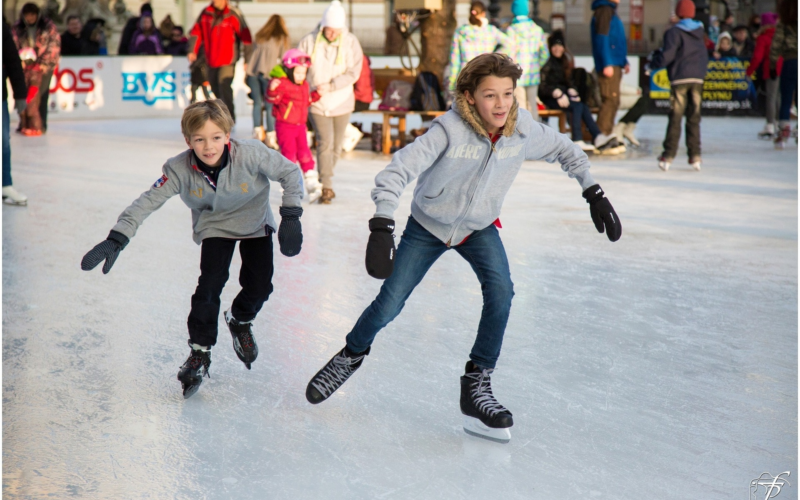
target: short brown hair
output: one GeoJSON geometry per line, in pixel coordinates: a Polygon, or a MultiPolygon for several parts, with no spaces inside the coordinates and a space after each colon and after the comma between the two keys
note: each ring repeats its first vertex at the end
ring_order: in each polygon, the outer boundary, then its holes
{"type": "Polygon", "coordinates": [[[226,105],[221,99],[214,99],[213,100],[201,101],[196,102],[188,106],[184,111],[181,121],[181,127],[183,135],[188,139],[194,133],[203,128],[206,122],[210,120],[227,134],[232,130],[234,122],[226,105]]]}
{"type": "Polygon", "coordinates": [[[468,62],[462,69],[457,78],[456,89],[458,93],[463,94],[467,91],[473,94],[482,81],[488,76],[495,76],[501,78],[510,77],[515,88],[517,80],[522,76],[522,70],[518,64],[511,58],[505,54],[495,53],[486,53],[478,56],[468,62]]]}

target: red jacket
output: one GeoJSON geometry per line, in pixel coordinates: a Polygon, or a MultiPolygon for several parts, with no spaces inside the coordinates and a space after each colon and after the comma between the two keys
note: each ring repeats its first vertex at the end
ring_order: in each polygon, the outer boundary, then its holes
{"type": "Polygon", "coordinates": [[[272,89],[272,84],[267,92],[267,100],[274,105],[272,112],[276,120],[296,125],[305,124],[308,117],[308,111],[310,104],[319,100],[321,96],[315,91],[310,93],[308,81],[304,80],[300,85],[290,81],[286,76],[278,78],[279,84],[276,88],[272,89]]]}
{"type": "Polygon", "coordinates": [[[251,35],[243,16],[237,9],[228,5],[223,11],[217,11],[212,4],[202,11],[190,32],[190,51],[195,54],[199,52],[201,45],[205,48],[208,67],[216,68],[236,63],[239,58],[238,47],[238,41],[248,44],[252,43],[251,35]]]}
{"type": "Polygon", "coordinates": [[[354,85],[354,95],[356,100],[362,102],[371,103],[373,100],[373,94],[375,86],[375,79],[370,67],[371,62],[368,56],[364,53],[362,68],[359,78],[354,85]]]}
{"type": "MultiPolygon", "coordinates": [[[[757,37],[754,52],[749,66],[746,71],[747,76],[751,76],[761,66],[763,78],[768,79],[770,72],[770,49],[776,28],[772,27],[767,29],[757,37]]],[[[780,75],[784,58],[780,58],[777,63],[777,75],[780,75]]]]}

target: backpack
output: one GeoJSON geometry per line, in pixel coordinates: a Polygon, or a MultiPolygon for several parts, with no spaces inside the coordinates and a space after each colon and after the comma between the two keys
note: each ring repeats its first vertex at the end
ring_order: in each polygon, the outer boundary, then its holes
{"type": "Polygon", "coordinates": [[[442,111],[446,108],[438,78],[432,72],[424,71],[417,76],[411,96],[411,109],[419,111],[442,111]]]}
{"type": "Polygon", "coordinates": [[[413,85],[407,82],[400,80],[392,80],[384,91],[381,103],[378,108],[379,110],[396,111],[407,111],[411,109],[410,99],[413,89],[413,85]]]}

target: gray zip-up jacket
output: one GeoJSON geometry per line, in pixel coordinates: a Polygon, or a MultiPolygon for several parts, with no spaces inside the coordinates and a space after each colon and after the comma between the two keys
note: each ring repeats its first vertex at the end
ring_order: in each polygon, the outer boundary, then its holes
{"type": "Polygon", "coordinates": [[[302,175],[298,166],[257,140],[230,140],[229,163],[220,172],[215,187],[212,180],[197,168],[192,151],[188,150],[168,160],[163,167],[163,174],[148,191],[144,193],[122,212],[113,230],[123,234],[130,239],[134,236],[138,228],[151,213],[159,208],[172,196],[179,195],[192,212],[193,240],[199,245],[205,238],[216,237],[243,239],[265,236],[265,226],[274,231],[277,226],[269,204],[270,180],[279,182],[284,189],[282,203],[286,207],[299,207],[303,196],[302,175]]]}
{"type": "Polygon", "coordinates": [[[486,228],[499,217],[504,199],[523,162],[527,160],[544,160],[551,163],[558,162],[571,178],[576,178],[583,190],[596,184],[589,171],[590,166],[587,155],[567,137],[540,123],[534,121],[530,113],[514,103],[499,140],[493,145],[475,108],[469,104],[464,96],[458,94],[452,110],[434,120],[429,130],[409,145],[395,153],[390,164],[376,176],[372,197],[376,205],[376,217],[393,218],[401,194],[407,184],[418,177],[411,207],[412,216],[427,230],[448,245],[457,245],[472,232],[486,228]]]}

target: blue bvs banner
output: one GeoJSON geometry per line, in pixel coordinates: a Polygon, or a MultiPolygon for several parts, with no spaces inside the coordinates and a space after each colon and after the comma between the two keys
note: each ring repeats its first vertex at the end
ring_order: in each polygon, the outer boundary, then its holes
{"type": "MultiPolygon", "coordinates": [[[[757,99],[755,87],[751,79],[745,73],[750,61],[743,61],[733,57],[725,57],[718,60],[713,59],[709,61],[703,88],[702,101],[702,114],[707,115],[760,115],[761,113],[756,109],[757,99]]],[[[649,96],[651,100],[650,112],[656,114],[667,114],[670,108],[670,93],[671,87],[666,68],[652,71],[649,81],[649,96]]]]}

